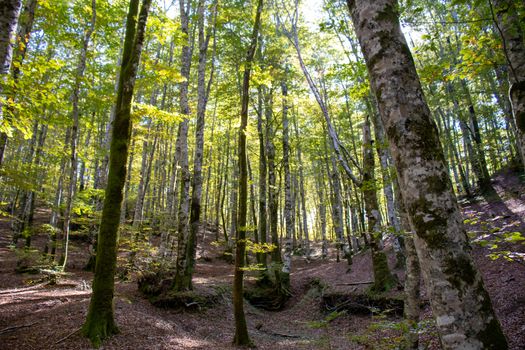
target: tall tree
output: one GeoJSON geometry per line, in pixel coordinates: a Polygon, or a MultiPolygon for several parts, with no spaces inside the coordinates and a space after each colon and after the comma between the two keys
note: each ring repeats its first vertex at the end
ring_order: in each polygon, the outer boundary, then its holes
{"type": "Polygon", "coordinates": [[[77,181],[78,153],[77,146],[79,135],[79,104],[81,88],[81,84],[86,67],[87,53],[91,37],[95,29],[96,13],[96,0],[92,0],[91,9],[91,18],[89,24],[84,33],[79,60],[76,71],[74,87],[72,93],[72,118],[73,124],[71,128],[70,147],[70,159],[69,186],[64,215],[64,224],[63,228],[64,234],[64,250],[63,254],[62,271],[66,267],[68,255],[69,239],[71,216],[73,205],[73,200],[76,190],[77,181]]]}
{"type": "MultiPolygon", "coordinates": [[[[204,145],[205,112],[213,78],[213,69],[211,72],[209,80],[206,85],[205,79],[206,75],[207,53],[212,31],[211,28],[205,31],[205,0],[199,0],[197,13],[198,17],[198,33],[199,55],[197,78],[198,101],[197,106],[197,119],[195,133],[195,145],[192,184],[191,182],[192,191],[190,215],[190,229],[186,251],[186,265],[184,275],[187,284],[191,287],[191,281],[195,263],[196,243],[197,233],[200,226],[202,188],[202,169],[204,145]]],[[[215,0],[210,18],[213,22],[210,27],[215,25],[215,22],[218,0],[215,0]]]]}
{"type": "Polygon", "coordinates": [[[507,342],[492,307],[491,301],[470,255],[468,239],[463,224],[459,207],[455,198],[438,137],[437,127],[431,118],[430,111],[425,100],[412,56],[400,27],[397,0],[380,0],[372,2],[361,0],[348,0],[347,3],[362,51],[366,61],[372,88],[375,94],[398,174],[401,193],[413,231],[415,246],[427,284],[432,307],[442,345],[446,349],[470,348],[507,349],[507,342]]]}
{"type": "Polygon", "coordinates": [[[491,11],[496,15],[494,19],[498,30],[501,35],[503,42],[503,49],[509,68],[508,76],[510,84],[509,98],[511,102],[514,117],[517,128],[518,141],[522,162],[525,167],[525,46],[522,25],[517,10],[517,2],[513,0],[492,0],[494,9],[491,2],[491,11]]]}
{"type": "MultiPolygon", "coordinates": [[[[3,85],[10,69],[13,53],[13,47],[18,20],[22,3],[22,0],[1,0],[0,3],[0,83],[3,85]]],[[[0,168],[2,165],[3,159],[8,136],[6,132],[2,131],[0,134],[0,168]]],[[[3,107],[0,103],[0,120],[3,116],[3,107]]],[[[0,85],[0,95],[3,95],[3,87],[0,85]]],[[[8,123],[11,118],[8,114],[5,117],[8,123]]],[[[7,127],[11,127],[8,124],[7,127]]]]}
{"type": "Polygon", "coordinates": [[[191,278],[189,281],[185,275],[185,270],[187,263],[186,247],[189,230],[189,217],[190,195],[191,175],[189,170],[188,151],[188,136],[190,107],[188,97],[188,93],[193,45],[193,34],[190,34],[189,27],[190,12],[192,1],[188,0],[179,0],[181,29],[182,32],[185,36],[186,42],[182,48],[181,57],[181,74],[184,79],[180,84],[180,93],[179,98],[180,110],[185,119],[180,123],[179,127],[177,143],[179,159],[181,181],[180,182],[180,197],[178,213],[178,238],[176,268],[176,274],[174,282],[174,288],[179,291],[191,289],[191,278]]]}
{"type": "Polygon", "coordinates": [[[241,100],[241,108],[240,123],[238,139],[238,156],[239,178],[238,183],[239,193],[236,236],[235,265],[233,288],[233,300],[235,323],[235,332],[233,343],[239,346],[251,346],[252,343],[249,336],[244,311],[243,286],[244,264],[245,256],[247,221],[247,190],[248,182],[246,133],[247,133],[250,77],[254,56],[256,51],[258,35],[261,21],[261,15],[263,7],[263,0],[258,0],[257,4],[255,20],[244,64],[244,69],[241,100]]]}
{"type": "Polygon", "coordinates": [[[123,189],[126,177],[126,164],[132,128],[131,119],[131,107],[136,77],[145,35],[146,24],[152,0],[143,0],[139,11],[140,0],[130,0],[130,4],[126,24],[126,30],[116,106],[116,112],[112,134],[110,153],[108,181],[104,201],[98,241],[96,264],[92,295],[86,320],[82,328],[83,334],[88,337],[96,347],[100,346],[101,341],[114,334],[118,333],[118,328],[115,322],[113,302],[118,234],[123,189]]]}

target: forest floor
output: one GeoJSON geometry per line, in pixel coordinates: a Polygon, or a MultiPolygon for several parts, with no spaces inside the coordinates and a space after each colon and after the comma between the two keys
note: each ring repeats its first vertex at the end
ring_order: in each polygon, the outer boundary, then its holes
{"type": "MultiPolygon", "coordinates": [[[[368,284],[348,285],[372,280],[370,253],[365,251],[357,255],[349,272],[345,261],[336,262],[332,247],[330,259],[314,258],[310,263],[301,257],[295,257],[293,265],[291,297],[282,311],[267,311],[255,308],[246,302],[245,309],[251,338],[259,349],[392,349],[397,347],[402,336],[401,317],[382,313],[358,315],[347,313],[331,313],[323,307],[322,296],[329,293],[344,294],[365,293],[368,284]]],[[[0,218],[0,349],[91,349],[90,343],[78,332],[86,316],[91,290],[92,273],[81,270],[87,259],[87,244],[73,240],[66,275],[54,285],[49,285],[41,274],[16,274],[15,269],[21,253],[9,248],[11,233],[8,219],[0,218]]],[[[135,279],[116,282],[115,310],[120,333],[103,343],[103,349],[229,349],[234,332],[230,285],[234,266],[215,256],[218,250],[206,240],[203,255],[198,261],[194,281],[195,290],[214,289],[221,296],[215,305],[192,311],[183,311],[154,307],[139,293],[135,279]]],[[[512,349],[518,350],[525,347],[525,247],[513,232],[525,233],[525,186],[513,172],[500,172],[493,179],[494,192],[461,202],[469,234],[474,242],[473,255],[480,270],[512,349]],[[495,260],[490,259],[489,254],[503,256],[495,260]]],[[[427,301],[421,309],[421,348],[440,349],[427,301]]],[[[36,224],[47,222],[49,213],[43,210],[37,213],[36,224]]],[[[37,236],[33,240],[35,247],[42,248],[46,238],[37,236]]],[[[248,272],[246,285],[253,283],[255,272],[248,272]]],[[[401,269],[393,269],[401,281],[405,278],[401,269]]],[[[393,268],[395,258],[390,252],[389,262],[393,268]]],[[[400,294],[400,291],[392,291],[390,295],[400,294]]]]}

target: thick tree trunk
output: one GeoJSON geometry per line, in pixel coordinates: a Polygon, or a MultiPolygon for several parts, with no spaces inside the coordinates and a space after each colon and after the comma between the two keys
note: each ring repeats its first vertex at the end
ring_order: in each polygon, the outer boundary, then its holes
{"type": "Polygon", "coordinates": [[[372,2],[361,0],[347,0],[354,25],[368,68],[372,88],[375,93],[396,166],[402,195],[410,220],[411,227],[415,233],[414,242],[425,280],[442,345],[445,349],[467,348],[472,349],[507,349],[507,342],[492,307],[490,298],[483,285],[482,279],[469,253],[469,243],[462,221],[461,214],[448,177],[443,153],[439,143],[437,129],[427,106],[411,54],[400,27],[397,10],[398,5],[396,0],[380,0],[372,2]]]}
{"type": "Polygon", "coordinates": [[[117,243],[123,189],[126,176],[126,164],[131,133],[131,105],[136,76],[143,44],[147,19],[151,0],[143,0],[139,14],[139,0],[131,0],[126,25],[126,32],[118,93],[116,101],[116,115],[113,129],[110,153],[109,172],[98,241],[98,246],[94,280],[93,281],[93,292],[85,324],[82,329],[83,334],[89,338],[96,347],[100,346],[102,340],[118,332],[114,316],[114,278],[116,267],[117,243]]]}

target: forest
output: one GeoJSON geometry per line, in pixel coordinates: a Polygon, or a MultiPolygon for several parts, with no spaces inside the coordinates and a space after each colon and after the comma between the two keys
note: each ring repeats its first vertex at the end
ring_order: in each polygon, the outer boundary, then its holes
{"type": "Polygon", "coordinates": [[[519,350],[525,347],[525,2],[513,0],[0,0],[0,349],[470,349],[519,350]]]}

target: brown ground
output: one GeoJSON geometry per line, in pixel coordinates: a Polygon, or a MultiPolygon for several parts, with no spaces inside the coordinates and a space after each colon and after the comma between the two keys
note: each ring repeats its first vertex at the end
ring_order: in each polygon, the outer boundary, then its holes
{"type": "MultiPolygon", "coordinates": [[[[366,252],[355,257],[351,272],[347,273],[347,265],[343,262],[338,263],[333,259],[322,261],[315,258],[310,264],[298,257],[294,261],[292,279],[292,297],[284,311],[273,312],[257,309],[246,303],[246,311],[250,336],[259,349],[394,349],[401,334],[398,328],[400,319],[394,317],[342,315],[330,322],[323,322],[329,313],[321,310],[318,294],[308,288],[310,282],[317,277],[332,291],[351,292],[362,290],[367,286],[349,286],[343,284],[371,280],[370,257],[366,252]]],[[[67,275],[54,287],[40,281],[41,275],[14,274],[17,255],[7,247],[10,241],[9,225],[7,219],[0,219],[0,349],[90,349],[90,343],[77,332],[84,321],[89,301],[92,274],[80,270],[87,257],[87,245],[74,241],[67,275]]],[[[221,288],[225,291],[221,301],[216,306],[195,312],[180,312],[154,307],[138,293],[135,282],[116,282],[116,319],[122,332],[103,343],[103,349],[229,349],[233,334],[233,317],[229,285],[233,274],[233,266],[213,257],[211,261],[199,260],[194,281],[196,288],[221,288]]],[[[475,244],[473,254],[482,274],[512,349],[524,349],[525,343],[525,260],[512,262],[501,258],[493,261],[485,255],[499,251],[525,253],[525,246],[519,243],[499,243],[497,248],[491,249],[475,244]]],[[[489,203],[482,197],[463,205],[468,230],[479,237],[490,232],[484,239],[491,242],[509,232],[525,232],[525,188],[512,173],[501,173],[494,181],[496,193],[487,198],[489,203]]],[[[421,311],[425,320],[420,343],[426,348],[439,349],[429,307],[421,311]]],[[[43,210],[37,214],[37,221],[46,222],[47,213],[43,210]]],[[[43,247],[44,237],[34,238],[34,246],[43,247]]],[[[204,252],[207,257],[212,255],[212,250],[204,252]]],[[[402,279],[403,271],[395,270],[402,279]]]]}

